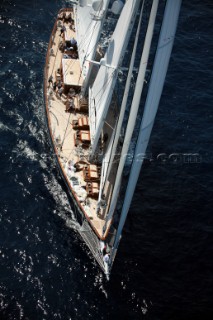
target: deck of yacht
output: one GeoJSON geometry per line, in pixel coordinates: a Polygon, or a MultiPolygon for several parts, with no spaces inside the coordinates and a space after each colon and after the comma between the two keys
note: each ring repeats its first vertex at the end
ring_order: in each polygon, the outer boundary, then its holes
{"type": "MultiPolygon", "coordinates": [[[[65,179],[77,202],[79,207],[100,239],[106,239],[112,220],[106,221],[106,215],[108,211],[115,175],[114,168],[110,174],[103,191],[104,200],[98,203],[98,198],[100,186],[101,162],[101,155],[99,160],[91,162],[89,161],[90,141],[90,136],[88,116],[88,104],[87,99],[81,96],[81,87],[83,82],[77,48],[71,47],[66,49],[71,38],[76,38],[74,13],[71,8],[61,12],[58,17],[49,44],[45,70],[45,96],[48,121],[51,136],[57,157],[65,179]],[[63,26],[67,29],[63,32],[60,32],[63,26]]],[[[112,128],[115,122],[115,112],[112,110],[107,119],[102,136],[99,147],[102,154],[106,148],[112,132],[112,128]],[[107,135],[108,139],[105,139],[107,135]]]]}

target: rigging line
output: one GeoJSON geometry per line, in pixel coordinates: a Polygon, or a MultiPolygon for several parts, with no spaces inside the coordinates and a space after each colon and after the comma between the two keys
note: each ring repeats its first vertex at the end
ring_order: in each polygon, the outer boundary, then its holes
{"type": "MultiPolygon", "coordinates": [[[[108,85],[109,85],[110,82],[113,77],[116,70],[117,69],[115,69],[108,80],[104,85],[99,91],[93,99],[94,100],[96,100],[97,95],[98,96],[101,91],[103,91],[100,97],[95,103],[95,105],[98,105],[102,98],[104,93],[104,90],[101,89],[103,89],[108,85]]],[[[94,108],[95,110],[96,113],[96,108],[94,108]]],[[[95,117],[96,119],[96,114],[95,117]]]]}
{"type": "Polygon", "coordinates": [[[103,94],[104,94],[104,90],[102,89],[105,89],[109,84],[111,80],[114,76],[114,75],[117,70],[117,68],[115,68],[111,75],[107,81],[108,82],[105,82],[102,88],[97,92],[95,97],[93,98],[96,99],[101,92],[102,90],[102,94],[99,99],[97,103],[95,104],[98,104],[102,98],[103,94]]]}
{"type": "MultiPolygon", "coordinates": [[[[135,121],[137,114],[137,109],[139,105],[137,104],[133,104],[134,100],[139,99],[139,96],[135,90],[134,94],[131,107],[130,117],[129,117],[124,140],[120,157],[120,159],[115,181],[113,188],[112,195],[112,203],[110,206],[108,213],[108,219],[112,217],[115,208],[116,200],[122,179],[123,170],[125,163],[126,157],[134,128],[135,121]]],[[[140,12],[140,16],[138,24],[137,30],[131,62],[131,64],[128,76],[129,81],[128,85],[125,89],[125,94],[123,98],[123,105],[121,108],[122,112],[120,115],[120,124],[119,122],[120,129],[123,121],[124,113],[126,105],[129,92],[129,88],[131,77],[130,79],[134,64],[135,56],[137,49],[138,42],[140,31],[143,14],[144,4],[144,0],[140,12]]],[[[143,49],[143,53],[142,53],[140,66],[139,73],[141,72],[141,80],[138,75],[137,79],[138,89],[139,89],[141,84],[139,80],[143,81],[143,75],[145,68],[145,64],[142,64],[143,59],[147,60],[146,59],[147,54],[148,56],[149,51],[143,49]],[[141,65],[144,67],[142,69],[141,65]]],[[[147,44],[148,49],[150,49],[151,42],[151,38],[146,35],[145,43],[147,44]]],[[[152,15],[156,16],[157,9],[152,5],[152,15]]],[[[150,32],[153,32],[154,26],[150,23],[150,32]]],[[[120,132],[118,132],[116,139],[116,143],[118,143],[119,136],[120,132]]],[[[151,23],[151,15],[150,17],[150,21],[151,23]]]]}
{"type": "MultiPolygon", "coordinates": [[[[86,54],[85,53],[84,59],[82,65],[86,64],[85,63],[85,61],[90,61],[88,60],[87,59],[87,58],[92,51],[94,50],[97,45],[97,44],[94,45],[88,53],[88,49],[90,44],[89,42],[88,46],[86,54]]],[[[82,74],[83,70],[83,69],[82,67],[79,78],[79,81],[82,74]]],[[[95,27],[94,28],[95,30],[95,27]]],[[[94,31],[93,32],[94,34],[94,31]]],[[[91,38],[92,40],[92,37],[91,38]]],[[[91,43],[91,40],[90,41],[91,43]]]]}
{"type": "MultiPolygon", "coordinates": [[[[84,40],[86,44],[86,42],[87,35],[90,31],[91,26],[92,27],[93,18],[90,23],[90,25],[87,31],[87,33],[85,33],[84,40]]],[[[88,48],[91,41],[93,34],[98,22],[98,20],[96,20],[96,21],[93,28],[92,33],[91,37],[90,35],[90,40],[88,46],[88,48]]],[[[100,11],[101,13],[101,6],[100,8],[97,15],[99,18],[100,11]]],[[[86,57],[87,53],[87,51],[85,55],[86,57]]],[[[87,50],[88,52],[88,49],[87,50]]]]}
{"type": "MultiPolygon", "coordinates": [[[[90,40],[88,44],[87,51],[85,57],[90,54],[93,49],[94,49],[95,45],[93,47],[89,53],[88,54],[89,45],[90,45],[93,34],[97,25],[98,21],[97,20],[93,28],[91,38],[90,36],[90,40]]],[[[100,7],[98,14],[98,16],[101,11],[101,9],[100,7]]]]}
{"type": "Polygon", "coordinates": [[[67,123],[67,127],[66,127],[63,139],[60,150],[62,150],[65,139],[66,134],[68,127],[70,123],[69,121],[71,116],[71,114],[70,112],[67,123]]]}
{"type": "MultiPolygon", "coordinates": [[[[84,45],[87,41],[88,34],[90,33],[90,29],[92,28],[92,24],[93,20],[91,20],[91,21],[88,28],[86,33],[85,34],[83,38],[79,43],[78,46],[80,47],[84,45]]],[[[96,26],[98,21],[97,20],[93,28],[93,33],[96,26]]],[[[92,37],[89,38],[92,39],[92,37]]]]}
{"type": "MultiPolygon", "coordinates": [[[[155,51],[152,58],[152,62],[150,62],[151,67],[150,68],[151,71],[149,75],[149,80],[150,80],[152,75],[153,69],[153,64],[155,60],[156,55],[158,47],[158,43],[156,43],[155,51]]],[[[163,19],[161,22],[160,28],[158,32],[158,39],[161,32],[163,19]]],[[[165,1],[164,7],[164,11],[165,13],[166,3],[165,1]]]]}
{"type": "MultiPolygon", "coordinates": [[[[148,93],[145,104],[144,118],[141,123],[140,130],[140,134],[138,142],[136,148],[136,153],[146,152],[147,147],[149,139],[151,134],[152,126],[150,126],[150,130],[148,130],[145,136],[142,135],[142,131],[143,127],[146,122],[150,121],[150,118],[155,119],[163,88],[171,54],[172,48],[173,43],[164,51],[159,50],[165,36],[170,32],[175,33],[177,26],[178,18],[181,2],[181,0],[173,1],[167,1],[166,8],[163,18],[163,23],[158,42],[158,50],[155,59],[153,69],[153,75],[150,81],[150,85],[148,93]],[[161,68],[160,78],[156,75],[156,71],[161,67],[164,62],[164,68],[161,68]],[[156,99],[154,105],[151,100],[151,99],[154,94],[156,99]],[[171,15],[174,11],[175,15],[172,20],[171,15]],[[151,115],[147,114],[147,110],[151,110],[151,115]],[[158,86],[158,90],[155,91],[156,86],[158,86]]],[[[113,246],[113,251],[115,251],[118,247],[122,232],[127,216],[140,172],[142,164],[142,161],[138,162],[135,162],[135,165],[131,171],[126,191],[125,198],[124,202],[122,207],[121,216],[118,227],[117,232],[113,246]]]]}
{"type": "Polygon", "coordinates": [[[59,124],[59,123],[58,119],[54,113],[50,110],[49,113],[51,113],[55,118],[57,122],[57,127],[59,124]]]}
{"type": "MultiPolygon", "coordinates": [[[[89,48],[89,46],[91,42],[93,34],[95,30],[97,22],[96,23],[93,29],[92,34],[90,38],[90,42],[89,41],[87,48],[85,56],[84,54],[84,59],[82,65],[83,66],[86,60],[86,59],[89,55],[94,49],[96,47],[96,43],[91,49],[90,52],[88,52],[89,48]]],[[[81,71],[79,77],[79,82],[82,75],[83,69],[84,68],[81,68],[81,71]]]]}
{"type": "MultiPolygon", "coordinates": [[[[109,160],[112,156],[113,148],[113,147],[115,140],[115,135],[114,133],[114,138],[113,139],[111,148],[109,160]]],[[[106,177],[104,182],[102,190],[103,189],[104,190],[106,184],[107,176],[108,178],[109,163],[108,164],[108,165],[106,177]]],[[[116,131],[118,123],[118,119],[117,117],[115,126],[113,130],[115,130],[116,131]]]]}
{"type": "MultiPolygon", "coordinates": [[[[97,113],[96,115],[97,111],[96,113],[97,109],[95,105],[94,106],[92,112],[91,111],[90,118],[91,116],[95,111],[95,130],[96,132],[97,124],[97,113]]],[[[108,82],[111,81],[116,70],[117,69],[115,69],[112,74],[111,76],[108,80],[108,82]]],[[[101,96],[100,97],[100,98],[96,104],[97,105],[98,105],[103,96],[104,92],[103,92],[101,96]]],[[[102,123],[103,125],[106,119],[106,115],[104,119],[102,119],[102,123]]],[[[110,98],[107,98],[106,102],[107,100],[107,104],[109,99],[110,98]]],[[[108,107],[110,107],[110,103],[109,101],[108,107]]],[[[108,83],[104,84],[107,85],[108,85],[108,83]]],[[[95,100],[94,98],[93,100],[95,100]]]]}
{"type": "Polygon", "coordinates": [[[109,84],[114,75],[114,74],[117,70],[116,68],[111,75],[107,80],[107,82],[105,82],[103,86],[96,94],[93,98],[95,100],[101,92],[102,90],[103,92],[100,98],[98,99],[100,100],[97,100],[96,104],[98,104],[102,98],[104,92],[103,88],[104,90],[109,84]]]}
{"type": "MultiPolygon", "coordinates": [[[[90,34],[90,29],[92,29],[92,21],[91,21],[86,33],[85,34],[83,38],[79,44],[79,46],[82,46],[87,43],[87,39],[89,32],[90,34]]],[[[93,28],[92,33],[93,34],[97,24],[97,22],[96,22],[93,28]]],[[[93,39],[92,38],[92,36],[90,36],[90,39],[93,39]]],[[[90,40],[89,44],[91,41],[91,40],[90,40]]]]}
{"type": "MultiPolygon", "coordinates": [[[[96,46],[96,44],[92,47],[90,51],[89,52],[89,47],[92,40],[92,38],[98,23],[98,21],[96,21],[93,28],[90,38],[89,42],[87,46],[86,52],[84,56],[84,59],[82,64],[83,66],[85,62],[87,57],[89,56],[96,46]]],[[[85,45],[86,43],[86,35],[89,34],[90,34],[90,27],[89,28],[86,34],[85,35],[85,45]]],[[[81,77],[83,70],[82,68],[80,74],[79,78],[79,82],[81,77]]],[[[90,26],[91,26],[92,26],[92,22],[91,20],[90,26]]],[[[101,9],[99,9],[99,14],[101,11],[101,9]]],[[[81,45],[80,43],[79,48],[81,45]]]]}
{"type": "MultiPolygon", "coordinates": [[[[115,75],[113,74],[118,70],[120,66],[116,67],[118,68],[115,68],[114,72],[112,73],[111,77],[115,75]]],[[[95,98],[96,98],[98,94],[99,94],[102,89],[102,87],[99,92],[96,94],[95,98]]],[[[109,83],[107,83],[103,86],[105,86],[109,83]]],[[[100,100],[102,97],[101,95],[100,100]]],[[[98,103],[100,101],[99,99],[98,103]]],[[[109,81],[111,80],[110,78],[109,81]]],[[[144,4],[144,1],[143,2],[144,4]]]]}

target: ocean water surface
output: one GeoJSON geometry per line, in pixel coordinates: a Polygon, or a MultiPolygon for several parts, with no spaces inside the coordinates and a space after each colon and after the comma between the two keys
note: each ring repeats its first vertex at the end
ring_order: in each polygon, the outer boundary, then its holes
{"type": "Polygon", "coordinates": [[[148,150],[150,158],[145,161],[139,180],[110,280],[107,281],[76,232],[76,223],[72,216],[72,206],[69,202],[52,153],[46,125],[43,96],[43,71],[47,46],[57,12],[62,6],[69,5],[65,1],[47,0],[1,0],[0,5],[0,148],[1,155],[0,176],[0,319],[68,319],[141,319],[154,320],[213,319],[213,259],[212,255],[213,241],[212,193],[213,189],[213,131],[212,127],[213,113],[212,107],[213,95],[213,50],[212,29],[213,1],[183,1],[173,52],[160,105],[148,150]]]}

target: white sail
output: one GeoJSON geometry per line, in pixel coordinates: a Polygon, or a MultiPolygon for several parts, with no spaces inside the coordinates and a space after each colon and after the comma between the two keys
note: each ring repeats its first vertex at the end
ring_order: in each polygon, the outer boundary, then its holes
{"type": "Polygon", "coordinates": [[[115,135],[115,130],[114,130],[111,136],[111,138],[107,147],[107,149],[104,155],[102,162],[101,178],[100,183],[100,188],[98,201],[100,201],[102,196],[103,190],[106,180],[107,176],[107,172],[109,164],[110,159],[112,155],[112,148],[115,135]]]}
{"type": "Polygon", "coordinates": [[[144,156],[150,136],[160,99],[162,92],[168,66],[173,45],[178,19],[181,4],[181,0],[168,0],[166,6],[156,54],[147,97],[145,105],[144,115],[142,120],[134,157],[123,206],[120,220],[114,244],[114,251],[117,247],[120,239],[120,237],[132,199],[140,171],[144,156]]]}
{"type": "Polygon", "coordinates": [[[110,0],[103,0],[101,6],[99,10],[95,11],[92,6],[92,1],[87,1],[85,5],[81,7],[81,3],[75,6],[76,14],[76,30],[78,46],[78,50],[80,62],[82,70],[82,74],[84,78],[87,76],[89,69],[89,60],[93,60],[96,52],[98,42],[102,28],[103,23],[104,19],[110,0]]]}
{"type": "Polygon", "coordinates": [[[142,6],[138,23],[138,25],[133,48],[131,59],[129,67],[127,79],[124,92],[121,106],[119,116],[118,123],[116,129],[115,137],[113,143],[111,155],[108,166],[108,167],[107,175],[106,180],[111,170],[113,162],[117,148],[119,139],[120,137],[122,126],[123,121],[127,103],[130,88],[131,84],[131,80],[135,61],[136,52],[137,50],[138,40],[140,32],[144,5],[144,0],[142,6]]]}
{"type": "Polygon", "coordinates": [[[116,83],[117,78],[118,68],[122,61],[129,39],[140,0],[128,0],[124,6],[113,34],[108,48],[106,53],[104,57],[101,61],[100,68],[98,72],[97,76],[91,89],[89,92],[89,112],[90,126],[91,142],[92,148],[91,155],[93,154],[96,148],[100,135],[108,110],[111,100],[114,87],[116,83]]]}
{"type": "Polygon", "coordinates": [[[141,95],[143,88],[146,70],[151,44],[155,23],[158,5],[159,0],[154,0],[152,6],[147,30],[144,45],[143,51],[142,55],[137,79],[132,103],[127,126],[126,131],[125,137],[121,154],[115,182],[112,196],[111,203],[108,214],[108,220],[112,217],[115,207],[115,203],[117,203],[118,189],[120,184],[127,155],[133,133],[138,111],[140,102],[141,95]]]}

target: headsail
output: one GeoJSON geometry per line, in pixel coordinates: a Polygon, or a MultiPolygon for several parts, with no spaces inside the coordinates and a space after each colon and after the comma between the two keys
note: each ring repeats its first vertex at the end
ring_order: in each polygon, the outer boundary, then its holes
{"type": "Polygon", "coordinates": [[[111,100],[114,87],[116,83],[117,78],[118,68],[122,61],[129,39],[140,0],[128,0],[124,6],[113,34],[108,48],[106,53],[104,57],[101,61],[100,66],[96,79],[92,87],[89,92],[89,111],[90,127],[91,141],[92,149],[91,154],[93,154],[96,148],[100,135],[108,110],[111,100]]]}
{"type": "Polygon", "coordinates": [[[120,220],[114,245],[114,251],[115,253],[119,243],[120,237],[125,221],[131,202],[143,160],[144,159],[138,159],[138,155],[144,155],[146,151],[147,146],[150,136],[163,88],[174,40],[178,19],[181,4],[181,0],[168,0],[166,6],[156,54],[147,97],[145,105],[144,115],[142,120],[135,152],[135,156],[133,162],[130,175],[126,192],[120,220]]]}
{"type": "Polygon", "coordinates": [[[154,0],[152,6],[147,30],[144,45],[143,51],[142,55],[137,79],[131,108],[128,122],[124,141],[117,173],[112,196],[110,208],[108,214],[108,220],[112,217],[114,210],[115,204],[117,201],[118,189],[120,184],[127,155],[133,133],[138,111],[140,102],[141,95],[143,88],[146,70],[151,44],[155,23],[158,5],[159,0],[154,0]]]}
{"type": "Polygon", "coordinates": [[[131,84],[131,79],[133,74],[133,70],[135,61],[136,54],[138,42],[141,26],[143,13],[144,5],[144,0],[142,4],[136,35],[134,41],[134,45],[130,62],[127,79],[126,82],[121,106],[118,121],[116,128],[115,138],[114,138],[111,155],[108,166],[107,171],[107,175],[106,179],[108,177],[112,167],[117,148],[119,139],[120,137],[125,112],[127,104],[129,92],[131,84]]]}

